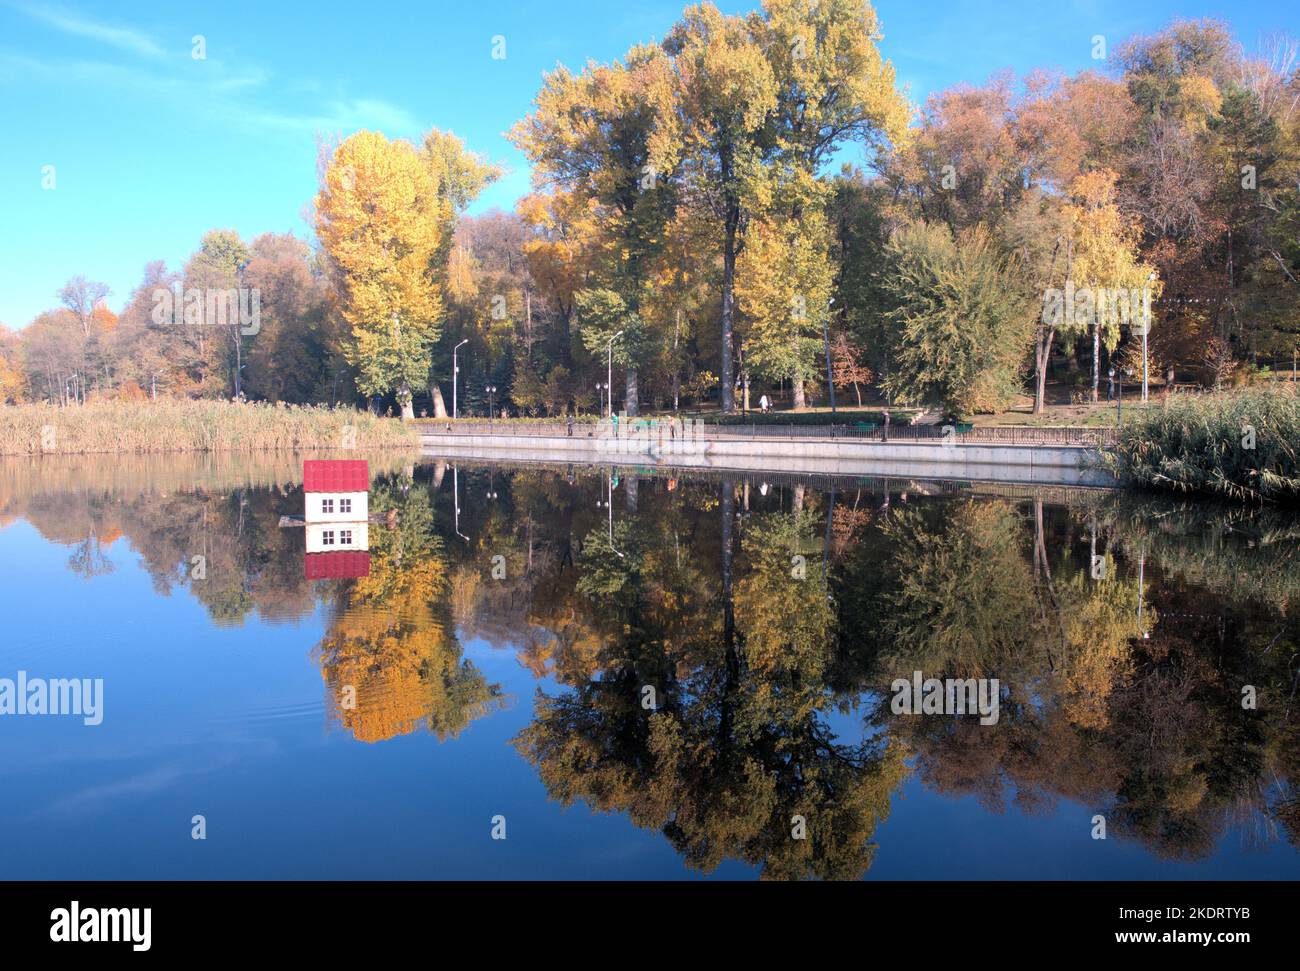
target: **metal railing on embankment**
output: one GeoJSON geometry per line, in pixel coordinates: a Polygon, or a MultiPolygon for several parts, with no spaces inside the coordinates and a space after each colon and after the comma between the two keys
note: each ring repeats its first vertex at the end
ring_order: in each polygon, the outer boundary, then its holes
{"type": "MultiPolygon", "coordinates": [[[[694,420],[628,419],[617,422],[576,422],[570,434],[576,438],[626,438],[667,442],[675,438],[699,442],[747,440],[828,441],[853,440],[866,442],[983,444],[1098,448],[1115,443],[1115,428],[942,425],[890,425],[863,423],[848,425],[815,425],[752,423],[718,424],[694,420]]],[[[500,436],[547,438],[569,437],[569,426],[561,422],[458,420],[422,420],[415,423],[423,436],[432,440],[449,435],[500,436]]]]}

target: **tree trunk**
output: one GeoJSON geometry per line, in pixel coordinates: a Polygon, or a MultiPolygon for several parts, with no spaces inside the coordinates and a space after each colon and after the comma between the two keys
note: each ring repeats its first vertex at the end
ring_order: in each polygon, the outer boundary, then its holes
{"type": "Polygon", "coordinates": [[[233,337],[235,353],[234,386],[234,395],[237,400],[242,394],[242,336],[238,323],[233,329],[233,337]]]}
{"type": "Polygon", "coordinates": [[[673,356],[674,364],[672,393],[674,414],[678,411],[679,405],[681,374],[681,362],[678,351],[680,339],[681,312],[679,308],[675,315],[675,324],[673,348],[673,356]]]}
{"type": "Polygon", "coordinates": [[[626,512],[630,515],[636,515],[639,509],[639,478],[635,475],[628,475],[625,480],[625,504],[626,512]]]}
{"type": "Polygon", "coordinates": [[[448,417],[442,393],[439,385],[435,382],[430,385],[429,390],[434,409],[434,418],[443,419],[448,417]]]}
{"type": "Polygon", "coordinates": [[[1096,404],[1099,400],[1099,373],[1101,344],[1100,339],[1100,319],[1094,320],[1093,331],[1092,378],[1091,401],[1096,404]]]}
{"type": "MultiPolygon", "coordinates": [[[[735,406],[732,339],[734,327],[734,284],[740,212],[740,202],[735,190],[729,188],[724,221],[723,283],[721,317],[721,412],[726,413],[735,413],[735,406]]],[[[729,185],[734,175],[730,151],[725,151],[721,153],[721,179],[724,185],[729,185]]]]}
{"type": "Polygon", "coordinates": [[[793,408],[797,411],[802,410],[806,408],[806,398],[804,382],[800,376],[796,375],[791,378],[792,390],[792,402],[793,408]]]}
{"type": "Polygon", "coordinates": [[[1042,414],[1045,402],[1045,389],[1047,374],[1047,368],[1050,357],[1055,328],[1044,325],[1040,325],[1039,339],[1036,344],[1036,390],[1033,414],[1042,414]]]}
{"type": "Polygon", "coordinates": [[[413,397],[409,384],[403,383],[398,387],[396,396],[400,405],[401,413],[402,420],[414,420],[413,401],[413,397]]]}
{"type": "Polygon", "coordinates": [[[638,374],[636,368],[630,367],[626,371],[626,384],[625,409],[628,416],[639,416],[638,374]]]}

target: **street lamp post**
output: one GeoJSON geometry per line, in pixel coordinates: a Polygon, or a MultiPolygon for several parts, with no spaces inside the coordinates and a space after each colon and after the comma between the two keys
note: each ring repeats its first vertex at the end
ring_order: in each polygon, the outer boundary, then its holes
{"type": "Polygon", "coordinates": [[[607,385],[598,382],[596,386],[598,391],[599,405],[600,414],[605,412],[605,393],[608,387],[607,385]]]}
{"type": "Polygon", "coordinates": [[[484,387],[489,397],[489,421],[493,420],[495,416],[494,401],[494,396],[497,390],[496,386],[491,385],[484,387]]]}
{"type": "Polygon", "coordinates": [[[453,418],[458,418],[458,402],[457,398],[458,370],[457,355],[459,347],[469,342],[469,339],[464,339],[453,348],[453,418]]]}
{"type": "Polygon", "coordinates": [[[608,399],[607,418],[612,418],[612,343],[625,331],[621,330],[613,335],[609,340],[607,348],[607,382],[608,399]]]}

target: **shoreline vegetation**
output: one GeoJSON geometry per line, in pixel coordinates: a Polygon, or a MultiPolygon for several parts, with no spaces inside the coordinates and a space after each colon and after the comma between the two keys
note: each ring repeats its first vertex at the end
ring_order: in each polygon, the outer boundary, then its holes
{"type": "Polygon", "coordinates": [[[416,450],[420,446],[418,432],[398,420],[348,408],[204,400],[162,399],[155,401],[94,401],[72,408],[45,404],[25,404],[0,408],[0,456],[233,452],[289,452],[331,450],[416,450]]]}
{"type": "MultiPolygon", "coordinates": [[[[0,407],[0,456],[137,455],[176,453],[210,454],[315,452],[323,450],[415,452],[421,447],[421,426],[457,420],[427,419],[408,422],[347,408],[221,401],[160,399],[156,401],[93,401],[75,408],[36,404],[0,407]]],[[[1118,442],[1103,451],[1100,465],[1130,488],[1253,503],[1300,503],[1300,396],[1284,386],[1267,390],[1246,390],[1202,396],[1176,396],[1159,406],[1133,410],[1119,430],[1118,442]]],[[[563,424],[563,419],[506,420],[500,424],[563,424]]],[[[584,415],[581,425],[597,419],[584,415]]]]}
{"type": "Polygon", "coordinates": [[[1194,397],[1177,396],[1164,407],[1137,412],[1121,427],[1117,443],[1103,453],[1103,466],[1131,486],[1167,492],[1216,497],[1243,502],[1300,503],[1300,396],[1282,389],[1251,390],[1194,397]]]}

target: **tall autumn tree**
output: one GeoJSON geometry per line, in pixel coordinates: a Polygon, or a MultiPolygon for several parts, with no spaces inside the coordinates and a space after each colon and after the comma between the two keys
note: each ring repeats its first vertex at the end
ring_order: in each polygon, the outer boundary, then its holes
{"type": "MultiPolygon", "coordinates": [[[[456,248],[456,229],[462,215],[482,191],[501,177],[502,168],[480,154],[469,151],[462,140],[453,133],[433,128],[425,135],[422,145],[422,156],[432,171],[437,188],[440,245],[434,259],[434,277],[444,297],[464,290],[464,281],[452,281],[451,274],[472,260],[472,254],[456,248]]],[[[454,336],[444,330],[433,352],[433,368],[427,381],[435,417],[446,417],[446,408],[439,375],[451,376],[451,348],[447,342],[454,336]]]]}
{"type": "Polygon", "coordinates": [[[1090,324],[1093,345],[1092,362],[1092,401],[1098,401],[1100,357],[1103,343],[1112,352],[1120,340],[1119,326],[1126,319],[1135,332],[1150,327],[1149,299],[1131,300],[1129,296],[1149,289],[1151,298],[1158,292],[1155,270],[1142,262],[1137,251],[1137,227],[1119,211],[1115,201],[1116,173],[1100,168],[1076,179],[1071,187],[1072,202],[1064,209],[1070,229],[1073,258],[1072,280],[1094,294],[1090,324]],[[1102,295],[1107,291],[1126,291],[1118,294],[1102,295]]]}
{"type": "Polygon", "coordinates": [[[686,120],[684,171],[694,203],[707,209],[721,225],[722,270],[720,324],[721,335],[721,407],[724,412],[735,411],[734,345],[736,267],[751,206],[752,183],[761,176],[765,128],[776,105],[776,83],[770,64],[745,19],[723,14],[709,2],[688,8],[663,45],[673,58],[678,79],[683,116],[686,120]]]}
{"type": "Polygon", "coordinates": [[[583,322],[583,340],[590,351],[603,350],[617,331],[624,331],[612,351],[626,371],[625,408],[630,415],[639,412],[638,368],[653,345],[639,310],[675,204],[675,179],[682,135],[671,64],[663,51],[650,45],[631,48],[624,61],[606,65],[592,63],[579,75],[562,66],[547,74],[533,112],[513,129],[511,138],[535,166],[534,180],[538,188],[570,192],[595,205],[602,234],[593,287],[575,300],[588,311],[583,322]]]}
{"type": "Polygon", "coordinates": [[[412,390],[428,379],[432,345],[438,334],[442,298],[435,277],[435,262],[441,243],[443,205],[434,169],[408,141],[390,141],[377,132],[362,131],[351,136],[334,149],[316,199],[316,229],[325,251],[342,313],[352,330],[346,349],[348,360],[358,368],[358,388],[369,397],[394,392],[404,418],[413,418],[412,390]]]}
{"type": "MultiPolygon", "coordinates": [[[[829,292],[834,263],[826,212],[834,191],[821,172],[834,153],[848,140],[886,150],[905,145],[912,109],[896,87],[894,70],[876,46],[883,36],[876,11],[868,0],[766,0],[762,14],[751,14],[747,24],[770,63],[776,100],[765,134],[765,179],[759,186],[763,198],[754,205],[763,215],[756,225],[775,224],[780,232],[756,233],[755,246],[768,252],[750,255],[741,275],[780,273],[792,291],[783,323],[790,333],[775,340],[759,341],[745,353],[755,364],[778,348],[786,361],[782,377],[791,377],[795,408],[805,405],[804,385],[830,356],[827,320],[829,292]],[[772,244],[781,237],[783,259],[773,259],[772,244]]],[[[739,286],[766,289],[772,285],[741,279],[739,286]]],[[[770,318],[758,327],[773,337],[770,318]]]]}
{"type": "Polygon", "coordinates": [[[83,275],[71,278],[58,293],[59,300],[75,319],[79,333],[79,359],[74,374],[72,390],[74,397],[84,403],[90,385],[99,386],[99,322],[96,316],[96,310],[111,291],[106,284],[87,280],[83,275]]]}
{"type": "Polygon", "coordinates": [[[225,229],[205,232],[198,249],[191,257],[185,268],[186,291],[196,291],[202,295],[202,307],[193,307],[203,315],[193,323],[187,298],[186,324],[190,339],[196,340],[211,368],[207,376],[213,393],[224,393],[226,387],[218,375],[227,366],[231,375],[229,389],[236,398],[242,395],[243,349],[244,334],[239,313],[239,304],[230,305],[222,295],[242,286],[243,271],[251,257],[251,252],[235,230],[225,229]],[[228,346],[210,345],[206,338],[206,330],[219,325],[230,342],[228,346]]]}
{"type": "Polygon", "coordinates": [[[821,206],[801,212],[798,218],[757,220],[750,228],[738,264],[737,299],[742,318],[745,354],[743,384],[748,407],[748,371],[767,380],[791,380],[796,410],[806,405],[805,383],[817,375],[833,284],[833,269],[828,252],[829,231],[821,206]]]}

